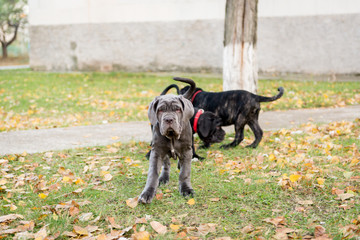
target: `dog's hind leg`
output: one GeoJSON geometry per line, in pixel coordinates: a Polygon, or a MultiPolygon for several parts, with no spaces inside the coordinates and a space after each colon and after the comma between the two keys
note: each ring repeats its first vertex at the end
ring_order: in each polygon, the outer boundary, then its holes
{"type": "Polygon", "coordinates": [[[257,119],[250,121],[248,124],[253,132],[255,137],[255,140],[249,145],[245,147],[255,148],[257,147],[261,140],[263,135],[263,132],[259,124],[257,119]]]}
{"type": "Polygon", "coordinates": [[[229,144],[223,145],[222,144],[221,148],[225,148],[235,147],[243,141],[244,137],[244,129],[246,122],[245,118],[241,115],[240,114],[237,118],[237,120],[235,123],[235,137],[234,141],[229,144]]]}
{"type": "Polygon", "coordinates": [[[170,160],[168,156],[165,156],[165,159],[164,159],[162,168],[160,177],[159,178],[159,185],[164,184],[168,184],[170,176],[170,160]]]}

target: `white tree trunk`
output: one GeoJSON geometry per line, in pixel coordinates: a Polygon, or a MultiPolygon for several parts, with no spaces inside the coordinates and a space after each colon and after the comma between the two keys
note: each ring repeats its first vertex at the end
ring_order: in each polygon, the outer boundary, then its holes
{"type": "Polygon", "coordinates": [[[258,74],[258,70],[256,54],[256,39],[257,17],[257,0],[227,0],[226,9],[224,43],[223,64],[223,91],[241,89],[256,93],[257,89],[258,74]]]}
{"type": "Polygon", "coordinates": [[[224,47],[223,60],[223,90],[232,90],[241,89],[256,93],[257,89],[258,69],[256,55],[256,50],[253,44],[245,41],[242,48],[241,44],[230,44],[224,47]]]}

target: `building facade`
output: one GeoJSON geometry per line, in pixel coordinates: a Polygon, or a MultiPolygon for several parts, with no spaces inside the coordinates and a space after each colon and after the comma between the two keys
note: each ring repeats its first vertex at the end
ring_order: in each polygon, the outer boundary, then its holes
{"type": "MultiPolygon", "coordinates": [[[[29,0],[30,46],[30,66],[36,70],[61,71],[85,71],[89,70],[110,71],[152,71],[221,72],[222,64],[225,9],[226,0],[56,0],[29,0]]],[[[265,72],[294,72],[320,74],[338,73],[345,74],[360,73],[359,53],[360,49],[360,1],[356,0],[259,0],[258,10],[257,53],[259,70],[265,72]]]]}

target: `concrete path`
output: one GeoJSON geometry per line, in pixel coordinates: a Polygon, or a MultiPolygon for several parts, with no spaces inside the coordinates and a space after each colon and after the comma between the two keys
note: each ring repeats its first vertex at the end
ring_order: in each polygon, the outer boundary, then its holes
{"type": "MultiPolygon", "coordinates": [[[[107,145],[116,142],[143,141],[150,142],[151,138],[150,126],[148,122],[125,122],[100,125],[47,129],[18,131],[6,132],[0,133],[0,155],[11,154],[19,154],[24,152],[31,153],[74,148],[89,146],[94,146],[107,145]]],[[[260,124],[264,130],[274,130],[284,128],[289,128],[310,121],[321,123],[346,120],[351,121],[360,117],[360,105],[355,105],[342,108],[304,109],[300,110],[278,111],[271,111],[260,113],[260,124]]],[[[224,128],[228,132],[233,132],[233,126],[224,128]]]]}
{"type": "Polygon", "coordinates": [[[0,66],[0,70],[7,70],[22,69],[26,69],[30,67],[29,65],[13,65],[9,66],[0,66]]]}

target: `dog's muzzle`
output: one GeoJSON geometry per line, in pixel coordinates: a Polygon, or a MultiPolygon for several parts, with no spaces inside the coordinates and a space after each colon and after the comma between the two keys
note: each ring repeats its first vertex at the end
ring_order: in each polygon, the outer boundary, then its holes
{"type": "Polygon", "coordinates": [[[222,128],[218,126],[217,128],[216,126],[216,130],[212,136],[211,141],[213,143],[219,143],[223,141],[226,133],[225,132],[222,128]]]}
{"type": "Polygon", "coordinates": [[[170,114],[166,115],[164,115],[161,120],[160,133],[164,136],[170,139],[175,138],[175,139],[179,139],[180,138],[181,128],[179,124],[179,122],[176,117],[176,115],[170,114]]]}

